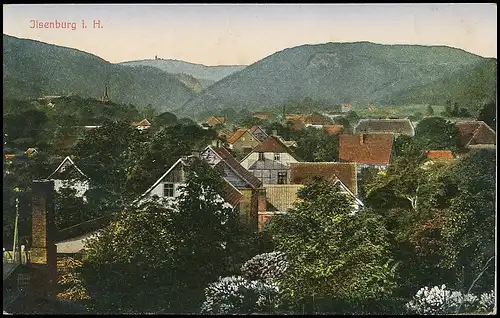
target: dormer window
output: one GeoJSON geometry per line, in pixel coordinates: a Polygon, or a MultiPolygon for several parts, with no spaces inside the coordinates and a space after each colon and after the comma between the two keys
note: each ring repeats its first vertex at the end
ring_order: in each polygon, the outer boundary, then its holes
{"type": "Polygon", "coordinates": [[[264,153],[263,152],[259,152],[259,159],[257,160],[261,161],[264,161],[264,153]]]}
{"type": "Polygon", "coordinates": [[[280,153],[274,153],[274,160],[276,161],[280,161],[281,159],[280,153]]]}

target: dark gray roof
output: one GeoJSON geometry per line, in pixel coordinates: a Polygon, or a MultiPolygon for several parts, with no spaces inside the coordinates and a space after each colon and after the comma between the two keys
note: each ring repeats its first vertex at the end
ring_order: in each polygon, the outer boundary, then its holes
{"type": "Polygon", "coordinates": [[[403,135],[414,136],[414,127],[409,119],[360,119],[356,126],[354,128],[354,134],[394,134],[403,135]]]}

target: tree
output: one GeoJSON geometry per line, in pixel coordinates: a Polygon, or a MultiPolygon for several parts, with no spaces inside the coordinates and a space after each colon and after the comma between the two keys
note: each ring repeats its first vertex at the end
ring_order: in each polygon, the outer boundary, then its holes
{"type": "Polygon", "coordinates": [[[462,284],[459,288],[466,289],[470,287],[475,279],[480,279],[475,285],[473,290],[484,292],[493,288],[495,268],[493,264],[495,255],[496,181],[496,156],[494,150],[482,150],[473,153],[468,157],[463,158],[455,167],[452,174],[454,182],[457,186],[458,194],[451,199],[451,203],[444,218],[443,233],[445,240],[444,248],[446,257],[445,264],[447,268],[454,268],[462,284]]]}
{"type": "Polygon", "coordinates": [[[440,117],[430,117],[424,119],[419,122],[415,129],[415,141],[419,144],[421,149],[428,150],[449,150],[453,151],[457,150],[460,144],[460,136],[459,131],[455,124],[440,117]]]}
{"type": "Polygon", "coordinates": [[[68,187],[62,188],[55,195],[55,219],[56,227],[60,230],[89,220],[99,215],[93,215],[94,210],[89,210],[82,197],[77,197],[75,189],[68,187]]]}
{"type": "Polygon", "coordinates": [[[491,128],[496,131],[496,104],[495,100],[485,104],[480,111],[477,119],[483,121],[491,128]]]}
{"type": "Polygon", "coordinates": [[[164,202],[156,201],[145,202],[138,207],[118,214],[113,222],[88,244],[83,269],[87,290],[96,308],[102,312],[151,312],[174,311],[189,312],[199,309],[203,298],[203,289],[220,276],[232,275],[233,268],[248,259],[246,243],[250,235],[240,223],[238,214],[221,200],[220,193],[222,179],[215,170],[209,167],[204,161],[194,159],[189,165],[186,184],[177,200],[164,202]]]}
{"type": "Polygon", "coordinates": [[[105,213],[115,209],[120,209],[123,205],[128,203],[128,195],[126,195],[126,187],[127,177],[134,165],[141,145],[138,141],[139,135],[137,131],[131,127],[129,123],[125,122],[109,122],[95,130],[89,131],[78,141],[74,148],[74,152],[77,158],[78,165],[92,181],[91,188],[88,193],[89,203],[93,204],[93,208],[105,213]]]}
{"type": "Polygon", "coordinates": [[[338,135],[326,135],[321,138],[313,154],[314,158],[314,161],[321,162],[331,162],[338,161],[338,155],[339,139],[338,135]]]}
{"type": "Polygon", "coordinates": [[[273,236],[276,246],[276,250],[285,253],[290,265],[279,285],[286,291],[290,300],[294,303],[300,303],[312,296],[351,300],[357,300],[390,294],[394,288],[387,237],[388,233],[383,226],[379,217],[368,211],[360,211],[355,215],[351,214],[352,208],[350,199],[329,183],[319,180],[315,180],[299,192],[299,196],[303,201],[285,215],[274,216],[268,229],[273,236]]]}
{"type": "Polygon", "coordinates": [[[427,107],[426,111],[426,115],[431,116],[435,115],[434,114],[434,110],[430,104],[427,107]]]}

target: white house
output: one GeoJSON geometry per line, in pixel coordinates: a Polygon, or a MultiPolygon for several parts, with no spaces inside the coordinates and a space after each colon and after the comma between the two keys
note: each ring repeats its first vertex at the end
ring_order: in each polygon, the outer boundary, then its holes
{"type": "Polygon", "coordinates": [[[80,170],[68,155],[55,170],[52,174],[47,177],[48,180],[54,180],[54,190],[59,193],[62,188],[71,188],[76,190],[76,197],[82,197],[86,200],[85,194],[89,187],[89,178],[80,170]]]}
{"type": "Polygon", "coordinates": [[[279,137],[271,136],[255,147],[247,156],[240,161],[240,162],[243,167],[253,173],[257,178],[261,180],[263,184],[287,184],[289,165],[298,161],[290,148],[285,145],[280,139],[279,137]]]}

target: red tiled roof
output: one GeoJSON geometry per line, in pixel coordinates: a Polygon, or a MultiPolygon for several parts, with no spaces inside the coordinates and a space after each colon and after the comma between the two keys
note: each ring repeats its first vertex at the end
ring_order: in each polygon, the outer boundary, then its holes
{"type": "Polygon", "coordinates": [[[319,125],[328,125],[332,124],[332,120],[329,118],[322,116],[318,114],[314,114],[310,115],[307,115],[302,117],[301,119],[304,124],[319,125]]]}
{"type": "Polygon", "coordinates": [[[214,147],[213,150],[237,173],[247,182],[254,188],[258,188],[262,186],[262,182],[250,172],[241,165],[226,149],[221,147],[217,148],[214,147]]]}
{"type": "Polygon", "coordinates": [[[265,140],[255,147],[252,151],[253,153],[258,152],[264,152],[283,153],[291,153],[290,149],[284,144],[280,141],[278,137],[274,136],[271,136],[265,140]]]}
{"type": "Polygon", "coordinates": [[[229,138],[228,142],[231,144],[235,143],[238,139],[242,137],[248,130],[246,129],[239,129],[229,138]]]}
{"type": "Polygon", "coordinates": [[[356,163],[324,162],[302,162],[300,163],[290,163],[290,182],[293,184],[306,184],[315,177],[320,177],[331,182],[337,178],[341,181],[355,194],[357,193],[356,167],[356,163]]]}
{"type": "Polygon", "coordinates": [[[393,136],[385,134],[367,135],[343,135],[345,134],[339,136],[339,160],[345,162],[355,162],[359,164],[388,164],[390,160],[392,150],[393,136]]]}
{"type": "Polygon", "coordinates": [[[459,128],[461,145],[463,147],[474,145],[487,144],[496,144],[496,133],[488,126],[482,121],[464,121],[462,122],[457,122],[456,125],[459,128]]]}
{"type": "Polygon", "coordinates": [[[344,126],[342,125],[324,125],[323,128],[325,134],[328,135],[335,135],[342,134],[344,130],[344,126]]]}
{"type": "Polygon", "coordinates": [[[433,160],[451,160],[453,159],[453,155],[451,151],[441,150],[426,150],[425,153],[428,159],[433,160]]]}

